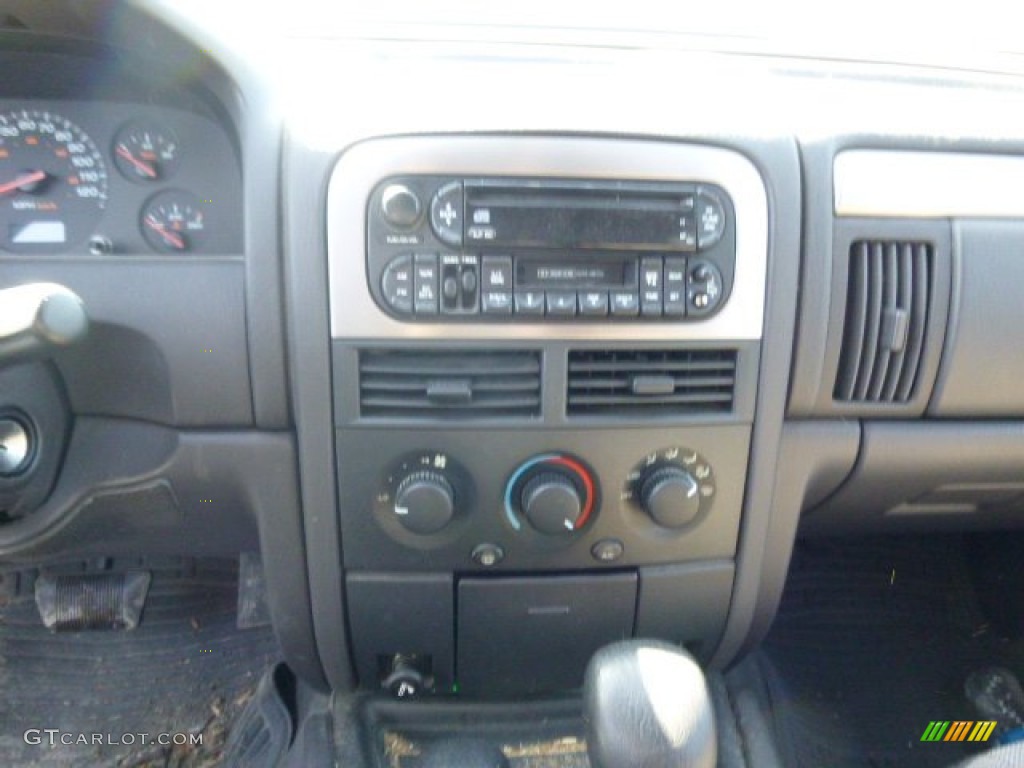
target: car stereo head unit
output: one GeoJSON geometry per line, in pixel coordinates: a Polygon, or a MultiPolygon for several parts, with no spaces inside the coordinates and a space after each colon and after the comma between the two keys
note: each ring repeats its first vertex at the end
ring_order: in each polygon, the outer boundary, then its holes
{"type": "Polygon", "coordinates": [[[735,270],[736,228],[733,204],[725,190],[711,184],[573,180],[405,176],[383,180],[369,197],[367,215],[367,251],[369,287],[379,306],[404,321],[493,320],[542,321],[546,319],[697,320],[717,312],[729,298],[735,270]]]}

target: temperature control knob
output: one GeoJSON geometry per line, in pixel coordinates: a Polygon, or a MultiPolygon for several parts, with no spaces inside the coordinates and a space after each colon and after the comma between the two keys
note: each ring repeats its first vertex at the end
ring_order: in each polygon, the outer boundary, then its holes
{"type": "Polygon", "coordinates": [[[534,528],[543,533],[555,535],[574,531],[583,509],[583,501],[577,488],[569,478],[562,474],[542,472],[536,475],[525,484],[521,493],[521,507],[527,519],[534,528]]]}
{"type": "Polygon", "coordinates": [[[699,513],[701,504],[699,483],[689,471],[678,466],[668,465],[656,469],[641,479],[640,487],[640,501],[643,508],[659,525],[669,528],[681,528],[692,522],[699,513]]]}
{"type": "Polygon", "coordinates": [[[523,463],[511,476],[506,487],[504,503],[507,520],[516,531],[524,530],[524,522],[536,532],[550,536],[570,536],[583,529],[594,515],[597,504],[597,485],[590,469],[579,460],[567,454],[553,453],[536,456],[523,463]]]}
{"type": "Polygon", "coordinates": [[[403,479],[398,486],[394,501],[394,511],[401,525],[413,533],[422,534],[434,533],[445,527],[452,519],[455,509],[455,495],[452,485],[443,474],[430,470],[415,471],[403,479]]]}

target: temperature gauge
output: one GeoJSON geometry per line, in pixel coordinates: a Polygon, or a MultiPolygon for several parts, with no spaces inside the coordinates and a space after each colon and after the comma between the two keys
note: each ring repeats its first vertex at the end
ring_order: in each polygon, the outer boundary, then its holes
{"type": "Polygon", "coordinates": [[[179,253],[196,250],[203,242],[206,227],[205,214],[199,199],[189,193],[173,190],[169,190],[155,195],[143,208],[140,221],[142,232],[147,242],[157,251],[179,253]]]}
{"type": "Polygon", "coordinates": [[[122,128],[115,137],[112,153],[115,165],[121,174],[131,181],[144,183],[160,181],[171,176],[177,168],[179,158],[177,140],[168,129],[152,125],[137,123],[131,123],[122,128]]]}

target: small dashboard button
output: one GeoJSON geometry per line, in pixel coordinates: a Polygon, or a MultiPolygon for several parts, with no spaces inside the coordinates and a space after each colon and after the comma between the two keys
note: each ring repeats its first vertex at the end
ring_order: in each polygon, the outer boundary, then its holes
{"type": "Polygon", "coordinates": [[[726,224],[726,216],[723,204],[718,196],[706,189],[702,189],[698,196],[696,211],[696,217],[698,244],[701,250],[711,247],[721,239],[724,233],[726,224]]]}
{"type": "Polygon", "coordinates": [[[484,290],[481,295],[481,302],[482,312],[486,314],[511,314],[513,310],[513,294],[510,292],[484,290]]]}
{"type": "Polygon", "coordinates": [[[414,306],[416,314],[438,314],[438,260],[435,254],[417,254],[414,259],[414,289],[415,293],[414,306]]]}
{"type": "Polygon", "coordinates": [[[382,277],[381,289],[386,302],[397,312],[405,314],[413,313],[413,261],[411,255],[403,255],[395,258],[387,266],[382,277]]]}
{"type": "Polygon", "coordinates": [[[481,277],[484,291],[496,291],[511,292],[513,287],[513,269],[511,256],[483,256],[481,267],[481,277]]]}
{"type": "Polygon", "coordinates": [[[657,316],[662,314],[663,300],[663,263],[661,257],[646,257],[641,260],[640,275],[640,285],[641,313],[646,316],[657,316]]]}
{"type": "Polygon", "coordinates": [[[624,552],[624,545],[620,540],[614,539],[602,539],[594,544],[591,549],[591,553],[594,559],[600,562],[614,562],[620,559],[624,552]]]}
{"type": "Polygon", "coordinates": [[[442,241],[450,245],[461,246],[463,239],[463,187],[461,182],[455,181],[444,185],[435,194],[432,200],[430,214],[431,226],[436,236],[442,241]]]}
{"type": "Polygon", "coordinates": [[[686,309],[686,262],[685,258],[669,257],[664,260],[664,303],[663,307],[665,315],[680,317],[685,315],[686,309]]]}
{"type": "Polygon", "coordinates": [[[639,308],[639,297],[636,292],[628,291],[613,291],[610,295],[610,304],[611,314],[615,316],[634,316],[638,314],[639,308]]]}
{"type": "Polygon", "coordinates": [[[587,316],[604,316],[608,314],[609,301],[607,292],[603,291],[584,291],[579,293],[578,297],[580,314],[587,316]]]}
{"type": "Polygon", "coordinates": [[[519,314],[543,315],[545,310],[545,295],[543,291],[517,291],[515,294],[515,311],[519,314]]]}
{"type": "Polygon", "coordinates": [[[547,293],[546,297],[547,313],[554,316],[575,316],[577,308],[577,298],[575,292],[552,291],[547,293]]]}

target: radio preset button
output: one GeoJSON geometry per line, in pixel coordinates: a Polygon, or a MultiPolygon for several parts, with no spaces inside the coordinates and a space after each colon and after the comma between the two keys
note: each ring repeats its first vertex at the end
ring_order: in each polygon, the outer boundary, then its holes
{"type": "Polygon", "coordinates": [[[666,257],[664,265],[664,314],[668,316],[684,316],[686,311],[686,259],[677,257],[666,257]]]}
{"type": "Polygon", "coordinates": [[[578,297],[580,314],[587,316],[603,316],[608,314],[609,299],[607,293],[603,291],[585,291],[579,293],[578,297]]]}
{"type": "Polygon", "coordinates": [[[543,291],[516,291],[514,296],[516,313],[520,314],[543,315],[545,310],[545,295],[543,291]]]}
{"type": "Polygon", "coordinates": [[[577,298],[575,292],[552,291],[547,293],[546,297],[547,301],[547,311],[549,315],[560,316],[575,316],[577,307],[577,298]]]}
{"type": "Polygon", "coordinates": [[[709,248],[720,240],[724,234],[726,221],[724,207],[720,199],[710,191],[702,189],[698,196],[696,215],[697,224],[698,244],[701,249],[709,248]]]}
{"type": "Polygon", "coordinates": [[[639,298],[637,293],[629,291],[613,291],[610,295],[610,304],[611,314],[617,316],[634,316],[638,314],[639,306],[639,298]]]}
{"type": "Polygon", "coordinates": [[[397,312],[405,314],[412,313],[413,309],[413,289],[414,285],[412,255],[403,255],[395,258],[387,266],[382,276],[381,287],[383,295],[387,303],[397,312]]]}
{"type": "Polygon", "coordinates": [[[432,229],[437,237],[444,242],[453,245],[461,245],[463,240],[463,187],[462,182],[455,181],[444,185],[435,194],[431,203],[430,216],[432,229]]]}
{"type": "Polygon", "coordinates": [[[661,257],[646,257],[641,260],[640,275],[640,297],[641,313],[646,316],[657,316],[662,314],[663,302],[663,263],[661,257]]]}

